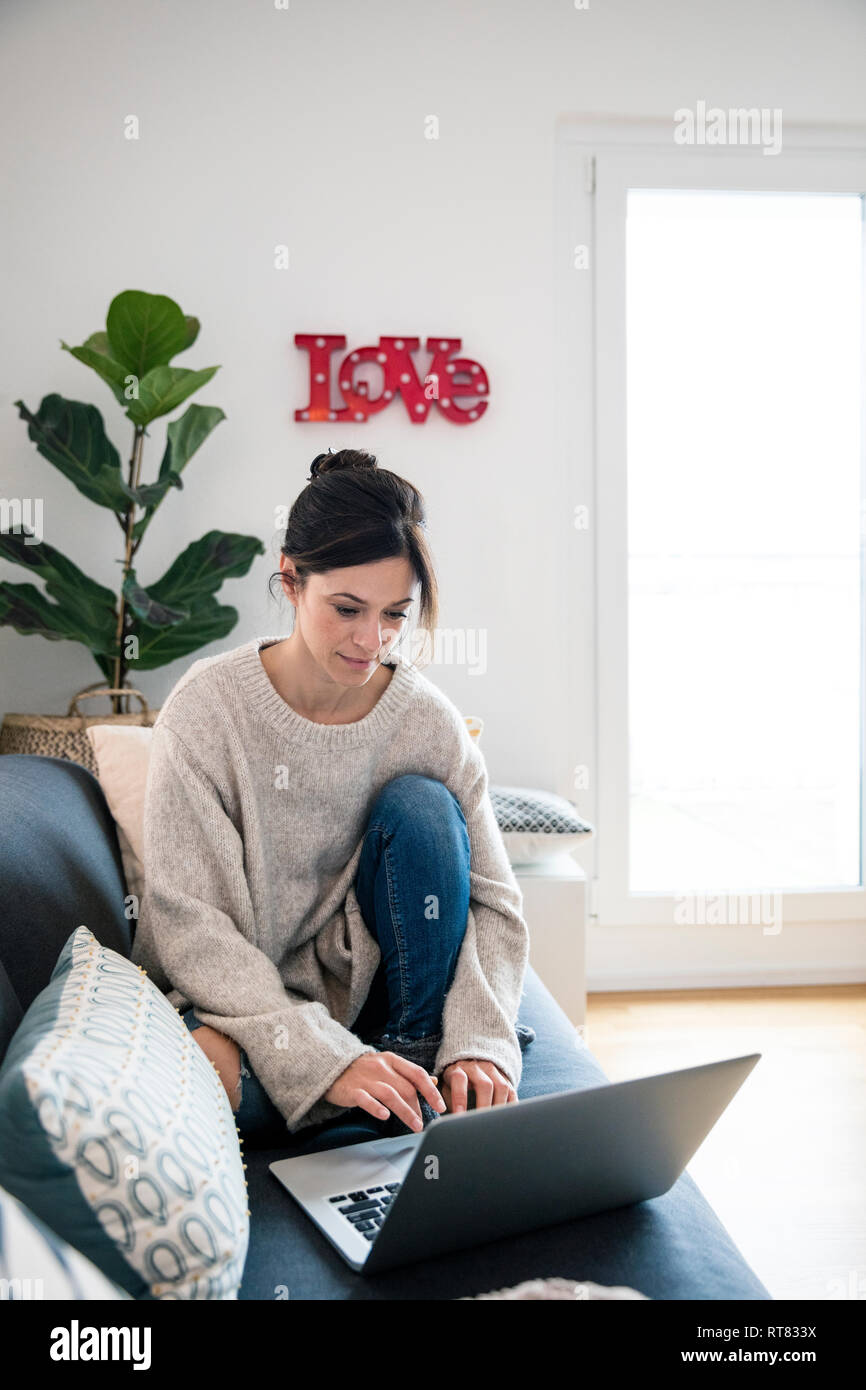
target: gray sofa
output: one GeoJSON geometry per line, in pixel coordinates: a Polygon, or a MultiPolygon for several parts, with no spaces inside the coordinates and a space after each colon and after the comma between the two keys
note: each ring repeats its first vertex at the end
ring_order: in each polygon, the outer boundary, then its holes
{"type": "MultiPolygon", "coordinates": [[[[293,1153],[293,1135],[276,1149],[245,1148],[250,1206],[250,1244],[239,1298],[257,1300],[292,1299],[455,1299],[550,1275],[632,1287],[654,1300],[768,1300],[770,1294],[745,1261],[687,1171],[665,1196],[415,1264],[369,1279],[351,1272],[268,1170],[270,1161],[293,1153]]],[[[83,767],[61,759],[27,755],[3,755],[0,764],[0,1061],[24,1012],[47,983],[59,953],[71,932],[84,922],[103,945],[130,956],[132,926],[122,913],[126,887],[114,823],[97,780],[83,767]]],[[[520,1098],[601,1084],[609,1079],[530,967],[520,1016],[538,1035],[525,1054],[520,1098]]]]}

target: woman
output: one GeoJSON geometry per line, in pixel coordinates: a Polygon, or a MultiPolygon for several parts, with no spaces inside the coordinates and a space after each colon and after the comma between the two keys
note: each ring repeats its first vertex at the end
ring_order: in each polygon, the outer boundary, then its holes
{"type": "Polygon", "coordinates": [[[420,622],[429,639],[437,621],[437,585],[426,540],[423,497],[364,451],[343,450],[315,458],[307,485],[291,508],[277,576],[296,612],[290,638],[258,638],[222,655],[196,661],[167,696],[154,727],[145,806],[145,886],[132,956],[166,993],[221,1076],[242,1135],[270,1142],[302,1130],[312,1149],[421,1128],[438,1113],[514,1102],[531,1029],[514,1025],[529,951],[521,897],[491,808],[484,761],[451,699],[397,653],[420,588],[420,622]]]}

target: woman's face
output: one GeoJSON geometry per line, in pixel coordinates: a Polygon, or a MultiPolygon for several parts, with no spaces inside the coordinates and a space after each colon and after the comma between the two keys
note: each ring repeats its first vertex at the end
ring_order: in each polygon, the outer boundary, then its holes
{"type": "MultiPolygon", "coordinates": [[[[410,561],[403,556],[352,567],[344,567],[309,576],[305,589],[299,594],[293,583],[286,586],[288,596],[296,608],[295,629],[318,664],[341,684],[363,684],[389,656],[390,652],[405,630],[416,602],[417,581],[410,561]]],[[[293,564],[281,555],[279,564],[289,580],[294,578],[293,564]]]]}

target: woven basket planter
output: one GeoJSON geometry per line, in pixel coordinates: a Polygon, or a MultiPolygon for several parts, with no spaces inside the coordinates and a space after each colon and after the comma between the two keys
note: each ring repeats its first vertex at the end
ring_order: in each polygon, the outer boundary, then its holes
{"type": "Polygon", "coordinates": [[[0,732],[0,754],[30,754],[63,758],[80,764],[97,776],[97,768],[86,730],[91,725],[127,725],[152,727],[160,711],[150,709],[143,694],[130,686],[119,689],[104,686],[98,682],[73,696],[66,716],[11,713],[5,715],[0,732]],[[141,710],[126,714],[85,715],[80,712],[78,701],[112,695],[135,695],[141,703],[141,710]]]}

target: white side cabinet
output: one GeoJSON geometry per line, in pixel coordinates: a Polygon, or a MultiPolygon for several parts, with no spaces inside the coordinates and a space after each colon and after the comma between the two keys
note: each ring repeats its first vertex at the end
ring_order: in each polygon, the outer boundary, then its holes
{"type": "Polygon", "coordinates": [[[523,895],[523,912],[530,935],[530,963],[584,1040],[586,1015],[586,938],[587,882],[584,870],[569,854],[551,860],[512,867],[523,895]]]}

